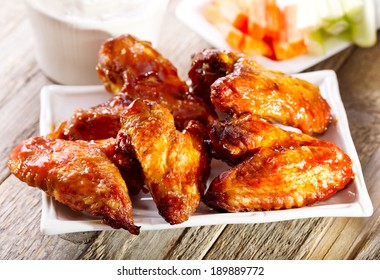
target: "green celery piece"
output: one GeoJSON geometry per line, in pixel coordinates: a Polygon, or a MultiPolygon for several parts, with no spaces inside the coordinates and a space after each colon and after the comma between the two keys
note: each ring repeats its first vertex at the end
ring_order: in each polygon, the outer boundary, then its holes
{"type": "Polygon", "coordinates": [[[354,23],[361,21],[363,17],[363,11],[364,5],[363,0],[340,0],[341,4],[342,7],[346,17],[349,22],[354,23]]]}
{"type": "Polygon", "coordinates": [[[309,32],[306,37],[307,52],[309,55],[316,56],[324,55],[326,52],[324,37],[321,29],[309,32]]]}
{"type": "Polygon", "coordinates": [[[349,28],[349,24],[345,18],[341,18],[341,19],[335,21],[325,22],[324,27],[323,27],[326,32],[332,35],[337,35],[343,32],[349,28]]]}
{"type": "Polygon", "coordinates": [[[325,31],[332,35],[336,35],[348,29],[349,25],[346,19],[340,0],[321,0],[317,2],[318,11],[321,18],[323,27],[325,31]]]}
{"type": "Polygon", "coordinates": [[[363,0],[364,7],[362,11],[362,20],[356,23],[351,23],[351,31],[352,39],[355,44],[360,47],[371,47],[375,45],[377,40],[377,25],[376,12],[376,8],[374,0],[363,0]]]}

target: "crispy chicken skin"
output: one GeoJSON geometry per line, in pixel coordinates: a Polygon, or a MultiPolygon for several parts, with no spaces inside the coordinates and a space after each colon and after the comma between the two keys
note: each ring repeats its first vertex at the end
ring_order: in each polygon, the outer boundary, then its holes
{"type": "Polygon", "coordinates": [[[215,210],[233,212],[286,209],[300,207],[321,201],[326,199],[345,187],[353,178],[352,164],[350,158],[333,144],[325,141],[319,146],[303,146],[292,149],[277,149],[263,148],[258,153],[232,168],[224,172],[213,180],[204,198],[204,202],[215,210]]]}
{"type": "Polygon", "coordinates": [[[138,162],[131,154],[124,153],[119,149],[115,139],[112,135],[115,137],[120,129],[120,120],[121,111],[115,108],[115,114],[117,111],[118,117],[118,121],[112,122],[114,119],[111,112],[106,110],[102,111],[102,104],[86,111],[80,109],[76,111],[71,119],[63,123],[55,130],[48,135],[50,138],[74,141],[76,140],[95,141],[98,146],[105,154],[118,168],[123,178],[127,185],[130,195],[137,195],[144,186],[144,181],[142,176],[140,164],[138,162]],[[87,117],[87,121],[78,121],[87,117]],[[107,119],[111,123],[107,127],[107,119]],[[72,125],[72,121],[79,126],[72,125]],[[90,123],[94,124],[90,127],[87,127],[90,123]]]}
{"type": "Polygon", "coordinates": [[[12,151],[8,163],[9,168],[15,176],[29,185],[41,189],[48,195],[53,197],[58,201],[77,211],[84,211],[103,218],[103,222],[114,228],[123,228],[134,234],[139,234],[139,227],[135,226],[132,217],[132,206],[126,185],[119,171],[116,167],[99,148],[94,142],[61,140],[38,135],[21,143],[12,151]]]}
{"type": "Polygon", "coordinates": [[[131,154],[123,152],[118,146],[115,138],[107,138],[109,139],[98,140],[94,141],[102,152],[104,153],[119,170],[127,186],[130,195],[137,195],[141,190],[146,191],[144,187],[145,183],[143,177],[140,164],[131,154]]]}
{"type": "Polygon", "coordinates": [[[185,129],[182,133],[175,128],[173,117],[166,108],[154,102],[136,99],[122,116],[122,128],[117,137],[118,144],[125,152],[132,151],[141,165],[145,182],[162,217],[171,224],[177,224],[188,220],[189,216],[196,211],[205,188],[205,183],[209,170],[209,162],[202,137],[202,131],[198,130],[196,122],[189,123],[189,130],[185,129]]]}
{"type": "Polygon", "coordinates": [[[274,125],[267,121],[249,113],[246,113],[239,116],[233,116],[221,121],[215,121],[208,131],[212,149],[211,150],[213,156],[226,162],[231,165],[236,165],[262,148],[287,148],[307,145],[318,140],[309,135],[284,130],[274,125]]]}
{"type": "Polygon", "coordinates": [[[155,101],[169,109],[173,115],[178,129],[183,129],[190,120],[196,120],[206,124],[212,122],[216,117],[213,107],[209,106],[201,99],[190,93],[187,84],[179,78],[177,70],[170,61],[165,58],[147,42],[138,40],[130,35],[125,35],[108,40],[102,46],[99,52],[97,71],[107,90],[115,94],[122,94],[132,101],[138,98],[155,101]]]}
{"type": "Polygon", "coordinates": [[[293,77],[277,71],[267,69],[255,62],[252,58],[246,57],[240,57],[234,65],[234,71],[226,76],[218,79],[211,86],[211,101],[217,109],[228,114],[237,114],[250,113],[270,121],[275,121],[290,126],[298,128],[304,133],[309,134],[325,132],[332,119],[330,112],[330,108],[328,104],[321,95],[318,87],[304,80],[293,77]]]}

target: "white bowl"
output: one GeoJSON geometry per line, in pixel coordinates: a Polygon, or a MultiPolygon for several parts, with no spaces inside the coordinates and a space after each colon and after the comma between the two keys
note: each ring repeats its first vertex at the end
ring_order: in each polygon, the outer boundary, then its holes
{"type": "Polygon", "coordinates": [[[38,0],[26,0],[27,6],[35,37],[35,49],[37,62],[44,73],[55,82],[68,85],[91,85],[100,83],[95,69],[97,61],[99,48],[106,39],[128,33],[134,35],[140,39],[150,41],[155,47],[159,38],[159,33],[169,0],[121,0],[117,1],[93,0],[68,0],[60,1],[38,0]]]}

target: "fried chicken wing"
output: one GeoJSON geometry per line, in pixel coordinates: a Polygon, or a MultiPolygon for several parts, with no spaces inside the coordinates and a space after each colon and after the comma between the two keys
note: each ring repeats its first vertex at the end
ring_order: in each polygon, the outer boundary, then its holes
{"type": "Polygon", "coordinates": [[[160,87],[165,86],[171,97],[180,99],[188,90],[186,83],[178,77],[177,70],[171,62],[160,54],[149,42],[139,40],[130,35],[124,35],[110,39],[103,43],[99,51],[97,69],[100,80],[104,82],[106,89],[113,94],[118,94],[121,92],[126,92],[134,95],[136,90],[138,92],[148,90],[150,95],[154,95],[156,90],[155,87],[160,87]],[[153,85],[153,89],[148,87],[153,85]]]}
{"type": "Polygon", "coordinates": [[[323,133],[331,122],[330,107],[320,94],[318,87],[304,80],[299,79],[274,70],[267,69],[255,62],[253,58],[242,54],[212,49],[208,49],[198,53],[193,56],[191,68],[188,75],[190,79],[194,94],[211,103],[219,110],[231,115],[236,114],[251,113],[265,119],[296,127],[308,134],[323,133]]]}
{"type": "Polygon", "coordinates": [[[127,152],[132,150],[141,165],[146,185],[151,193],[160,214],[169,224],[177,224],[186,221],[197,208],[205,188],[205,183],[209,170],[209,160],[206,153],[201,131],[195,122],[190,123],[188,129],[185,129],[182,133],[175,128],[173,116],[166,108],[154,102],[136,99],[122,116],[122,128],[117,137],[120,148],[127,152]]]}
{"type": "Polygon", "coordinates": [[[128,99],[132,101],[138,98],[155,101],[169,109],[174,117],[177,128],[183,129],[190,120],[197,120],[207,125],[216,118],[215,110],[201,99],[190,93],[187,84],[179,78],[177,70],[170,61],[165,58],[147,42],[140,41],[130,35],[124,35],[119,37],[111,39],[105,42],[100,49],[97,68],[100,79],[103,81],[107,90],[115,94],[122,94],[126,95],[128,99]]]}
{"type": "Polygon", "coordinates": [[[203,99],[207,103],[212,105],[210,98],[211,85],[215,82],[218,78],[223,77],[233,72],[235,63],[240,56],[232,52],[213,49],[206,49],[198,53],[193,56],[190,69],[188,75],[191,81],[191,85],[192,89],[194,95],[199,97],[203,99]]]}
{"type": "Polygon", "coordinates": [[[303,146],[292,149],[277,149],[263,148],[258,153],[232,168],[221,174],[213,180],[204,198],[205,203],[216,210],[232,212],[264,210],[286,209],[308,205],[326,199],[345,187],[353,178],[352,163],[349,157],[333,144],[325,141],[319,146],[303,146]]]}
{"type": "Polygon", "coordinates": [[[326,130],[332,119],[329,105],[321,95],[318,87],[304,80],[293,77],[277,71],[267,69],[255,62],[252,58],[246,57],[240,57],[234,65],[234,71],[226,76],[218,79],[211,86],[211,100],[215,107],[221,111],[230,114],[237,114],[250,113],[270,121],[275,121],[290,126],[298,128],[303,132],[310,135],[314,133],[322,133],[326,130]]]}
{"type": "Polygon", "coordinates": [[[113,110],[109,107],[103,110],[105,104],[101,104],[87,110],[78,109],[74,113],[72,118],[64,122],[55,130],[48,135],[51,138],[69,140],[73,141],[78,140],[94,141],[105,154],[118,168],[123,178],[127,185],[130,195],[137,195],[144,186],[144,182],[141,171],[141,168],[137,160],[131,155],[120,151],[116,142],[115,138],[120,128],[120,117],[122,110],[124,110],[125,103],[121,104],[124,99],[119,96],[114,96],[115,103],[105,103],[108,104],[114,104],[113,110]],[[114,117],[117,113],[117,118],[114,117]]]}
{"type": "Polygon", "coordinates": [[[318,140],[308,135],[284,130],[274,125],[267,121],[249,113],[246,113],[239,116],[234,116],[221,121],[215,121],[209,130],[209,137],[212,144],[212,154],[215,158],[220,159],[232,165],[238,164],[248,157],[252,155],[262,148],[290,148],[305,145],[309,145],[318,140]]]}
{"type": "Polygon", "coordinates": [[[77,211],[85,211],[93,215],[102,216],[103,222],[114,228],[123,228],[134,234],[139,234],[139,227],[134,225],[132,214],[132,206],[126,185],[117,168],[98,147],[96,143],[83,141],[69,141],[42,136],[38,136],[24,141],[15,148],[11,154],[8,163],[9,168],[15,176],[29,185],[41,189],[48,195],[53,197],[58,201],[77,211]]]}
{"type": "Polygon", "coordinates": [[[70,119],[60,125],[55,132],[55,138],[70,140],[87,140],[85,141],[104,139],[115,137],[120,129],[120,117],[122,113],[132,101],[124,95],[119,95],[111,98],[105,102],[89,108],[89,109],[76,109],[70,119]]]}

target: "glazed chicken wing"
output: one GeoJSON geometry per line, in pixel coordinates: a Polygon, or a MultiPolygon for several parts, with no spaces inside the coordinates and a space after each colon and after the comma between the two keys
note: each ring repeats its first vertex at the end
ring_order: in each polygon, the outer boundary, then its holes
{"type": "Polygon", "coordinates": [[[155,101],[169,109],[174,117],[177,128],[183,129],[190,120],[197,120],[207,125],[217,117],[212,106],[206,104],[202,99],[195,96],[190,93],[187,84],[179,78],[177,70],[170,61],[165,58],[147,42],[140,41],[130,35],[125,35],[105,41],[100,50],[97,68],[100,79],[104,82],[106,89],[115,94],[124,94],[132,101],[138,98],[155,101]]]}
{"type": "Polygon", "coordinates": [[[230,114],[237,114],[250,113],[270,121],[275,121],[290,126],[298,128],[304,133],[309,134],[325,132],[332,119],[329,105],[321,95],[318,86],[312,84],[304,80],[293,77],[277,71],[267,69],[255,62],[252,58],[246,57],[240,57],[234,65],[234,71],[226,76],[218,79],[211,85],[211,100],[215,107],[221,111],[230,114]]]}
{"type": "Polygon", "coordinates": [[[157,87],[166,87],[170,97],[175,98],[182,98],[184,94],[188,91],[187,85],[178,77],[177,70],[172,63],[161,55],[149,42],[139,40],[130,35],[124,35],[110,39],[103,43],[99,52],[97,69],[99,77],[109,92],[116,94],[123,92],[130,94],[147,90],[149,94],[154,95],[157,87]],[[153,85],[153,89],[148,87],[153,85]]]}
{"type": "Polygon", "coordinates": [[[218,50],[208,49],[194,55],[189,75],[194,94],[213,104],[217,109],[230,115],[237,114],[250,113],[270,121],[275,121],[289,126],[293,126],[308,134],[323,133],[331,122],[330,107],[320,94],[318,87],[304,80],[299,79],[274,70],[267,69],[255,62],[251,57],[240,54],[218,50]]]}
{"type": "Polygon", "coordinates": [[[274,125],[269,122],[249,113],[246,113],[239,116],[234,116],[221,121],[215,121],[209,130],[209,137],[212,144],[212,155],[216,158],[225,161],[231,165],[236,165],[262,148],[287,148],[305,145],[309,145],[318,140],[308,135],[284,130],[274,125]]]}
{"type": "Polygon", "coordinates": [[[345,187],[353,178],[352,164],[350,158],[335,145],[325,141],[319,146],[302,146],[291,149],[277,149],[263,148],[258,153],[215,178],[212,182],[204,198],[205,203],[216,210],[232,212],[264,210],[289,209],[295,207],[300,207],[324,200],[345,187]]]}
{"type": "Polygon", "coordinates": [[[89,108],[90,109],[77,109],[69,119],[58,127],[54,133],[56,138],[71,140],[94,140],[111,138],[116,136],[120,128],[120,117],[122,113],[127,107],[131,103],[130,99],[123,95],[118,95],[105,102],[89,108]]]}
{"type": "Polygon", "coordinates": [[[8,163],[9,168],[14,175],[31,186],[41,189],[48,195],[53,197],[58,201],[77,211],[85,211],[93,215],[101,216],[104,222],[114,228],[123,228],[134,234],[139,234],[139,227],[135,226],[132,217],[132,206],[126,185],[119,171],[116,167],[99,148],[96,143],[83,141],[69,141],[40,136],[26,140],[18,145],[11,154],[8,163]]]}
{"type": "Polygon", "coordinates": [[[192,213],[194,213],[198,206],[205,187],[205,183],[209,170],[209,161],[205,149],[201,131],[197,129],[196,123],[192,122],[182,133],[175,128],[173,117],[166,108],[154,102],[136,99],[122,116],[122,128],[117,137],[119,145],[125,152],[132,151],[141,165],[145,182],[162,217],[171,224],[177,224],[186,221],[192,213]]]}

